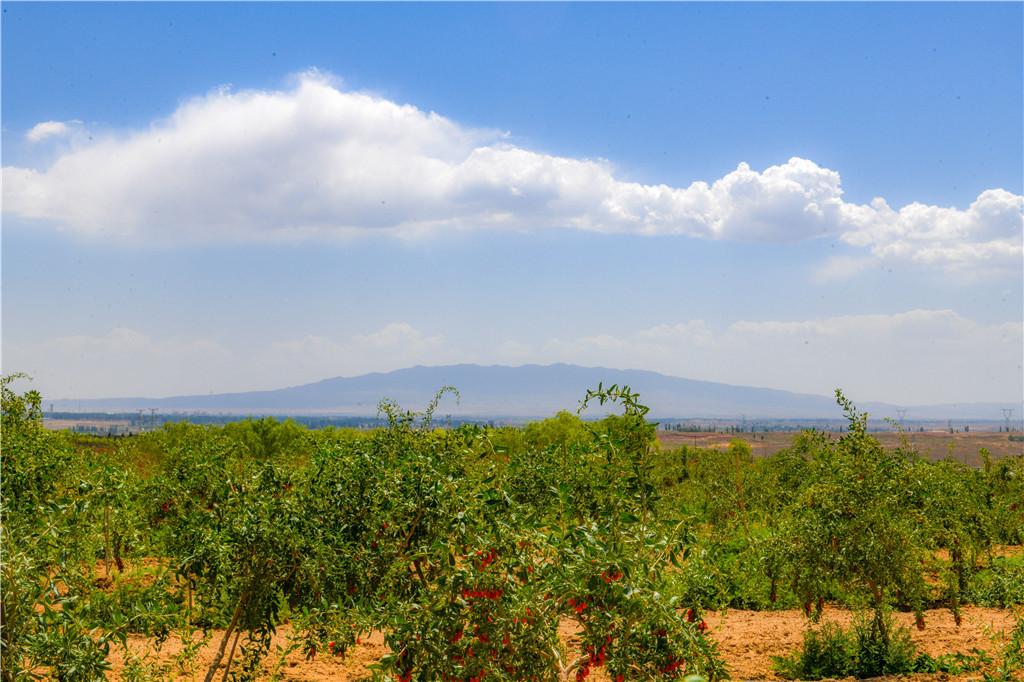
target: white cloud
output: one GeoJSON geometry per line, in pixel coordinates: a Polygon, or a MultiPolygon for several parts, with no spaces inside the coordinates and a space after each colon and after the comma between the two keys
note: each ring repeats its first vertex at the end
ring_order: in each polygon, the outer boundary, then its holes
{"type": "Polygon", "coordinates": [[[335,339],[314,335],[271,343],[261,347],[233,347],[209,338],[169,338],[160,340],[134,329],[119,327],[100,335],[69,335],[34,343],[6,343],[4,349],[4,372],[23,371],[34,377],[35,385],[48,398],[159,396],[281,388],[331,377],[357,375],[374,371],[384,371],[417,364],[446,364],[460,361],[460,351],[447,345],[443,336],[425,334],[408,324],[396,321],[370,333],[335,339]]]}
{"type": "MultiPolygon", "coordinates": [[[[681,235],[695,238],[785,242],[836,234],[849,245],[869,249],[874,257],[949,269],[1000,268],[1020,269],[1023,197],[999,189],[986,191],[966,210],[913,203],[896,211],[880,198],[865,206],[844,202],[839,173],[798,157],[759,172],[742,163],[720,179],[678,187],[635,183],[619,178],[609,161],[556,156],[509,144],[506,134],[464,127],[442,116],[368,94],[342,90],[327,77],[313,72],[301,75],[292,90],[232,92],[222,89],[184,103],[169,117],[140,130],[77,141],[47,168],[4,167],[4,210],[13,216],[50,221],[79,233],[174,243],[183,241],[328,238],[369,233],[407,235],[442,229],[571,229],[647,235],[681,235]]],[[[32,129],[42,136],[63,123],[47,122],[32,129]]]]}
{"type": "Polygon", "coordinates": [[[848,228],[842,236],[843,241],[854,246],[867,247],[879,258],[941,266],[947,269],[984,268],[1019,270],[1021,266],[1024,197],[999,189],[984,191],[966,210],[913,203],[895,211],[882,199],[875,199],[870,206],[843,205],[844,222],[848,228]]]}
{"type": "Polygon", "coordinates": [[[922,404],[998,400],[1019,401],[1024,393],[1021,350],[1024,345],[1022,323],[982,324],[948,310],[914,310],[895,314],[855,315],[796,321],[739,321],[719,330],[699,320],[673,325],[662,325],[629,333],[612,333],[541,343],[530,349],[518,348],[515,361],[568,362],[587,365],[650,369],[677,376],[742,385],[763,386],[826,395],[839,386],[855,399],[922,404]]]}
{"type": "Polygon", "coordinates": [[[136,395],[145,394],[175,394],[183,392],[207,392],[215,388],[217,379],[225,377],[224,370],[234,362],[233,353],[213,340],[172,338],[158,340],[130,328],[118,327],[102,335],[72,335],[54,338],[38,343],[4,343],[4,371],[24,371],[34,378],[35,384],[47,398],[136,395]]]}
{"type": "Polygon", "coordinates": [[[311,335],[301,339],[276,342],[258,353],[257,364],[264,369],[264,387],[273,387],[272,377],[280,377],[279,381],[291,384],[314,381],[333,376],[351,376],[377,371],[385,371],[418,364],[443,364],[460,361],[458,351],[446,345],[442,335],[426,335],[407,323],[391,323],[372,333],[340,339],[311,335]]]}
{"type": "Polygon", "coordinates": [[[171,339],[159,341],[137,331],[121,327],[101,336],[69,336],[33,344],[7,344],[4,350],[5,371],[28,371],[47,398],[77,397],[154,396],[280,388],[337,376],[351,376],[418,365],[440,365],[464,362],[512,364],[566,362],[585,365],[652,370],[683,377],[743,385],[771,387],[826,395],[839,386],[856,400],[916,404],[981,401],[1020,401],[1024,393],[1021,351],[1024,335],[1021,323],[983,324],[949,310],[913,310],[894,314],[851,315],[807,320],[741,320],[720,328],[699,319],[632,331],[537,341],[509,340],[488,353],[475,350],[471,339],[453,339],[427,333],[405,323],[392,323],[374,332],[337,338],[312,335],[256,347],[233,347],[207,339],[171,339]]]}
{"type": "Polygon", "coordinates": [[[36,143],[48,138],[65,137],[77,132],[81,129],[81,121],[70,121],[66,122],[58,121],[45,121],[37,124],[26,133],[26,139],[32,143],[36,143]]]}

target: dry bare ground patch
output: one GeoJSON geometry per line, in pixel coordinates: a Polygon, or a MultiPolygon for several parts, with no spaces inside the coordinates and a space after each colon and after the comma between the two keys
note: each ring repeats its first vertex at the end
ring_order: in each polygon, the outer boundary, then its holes
{"type": "MultiPolygon", "coordinates": [[[[791,610],[771,612],[728,610],[706,614],[711,631],[729,667],[733,679],[744,680],[778,679],[772,669],[772,657],[788,653],[800,647],[807,620],[800,610],[791,610]]],[[[1013,629],[1014,615],[1011,610],[964,607],[962,625],[957,627],[948,610],[930,610],[925,613],[926,628],[922,631],[914,628],[914,613],[897,613],[894,618],[899,625],[910,628],[913,640],[921,652],[933,656],[976,649],[994,653],[1005,642],[1003,635],[1013,629]]],[[[387,652],[382,633],[372,633],[362,637],[343,659],[321,651],[311,660],[295,649],[282,658],[280,652],[288,649],[291,630],[286,624],[275,634],[271,654],[265,659],[263,679],[272,680],[276,671],[281,680],[313,682],[336,680],[343,682],[369,679],[371,672],[366,668],[387,652]]],[[[163,668],[163,678],[177,680],[199,680],[212,659],[219,638],[215,635],[201,647],[191,666],[176,664],[184,649],[181,640],[173,638],[156,651],[152,641],[139,637],[129,638],[129,654],[149,661],[154,670],[163,668]]],[[[126,661],[125,652],[119,648],[112,651],[110,659],[113,667],[109,680],[123,680],[126,661]]],[[[979,672],[957,676],[940,673],[901,676],[901,679],[938,680],[980,679],[979,672]]],[[[826,607],[822,621],[850,625],[852,612],[826,607]]],[[[574,621],[564,620],[559,630],[561,641],[571,647],[579,631],[574,621]]],[[[608,676],[598,668],[590,678],[600,682],[608,682],[608,676]]]]}
{"type": "MultiPolygon", "coordinates": [[[[734,679],[777,679],[771,668],[772,657],[799,649],[807,620],[800,610],[764,612],[730,610],[708,615],[712,633],[729,665],[734,679]]],[[[914,613],[897,613],[894,617],[898,624],[911,629],[911,636],[920,651],[936,657],[943,654],[970,651],[975,648],[987,651],[997,650],[1003,642],[1002,634],[1010,632],[1014,625],[1014,616],[1011,610],[967,607],[962,609],[963,621],[959,628],[948,610],[930,610],[925,612],[926,629],[918,631],[914,626],[914,613]]],[[[853,618],[849,611],[826,608],[821,621],[848,626],[853,618]]],[[[945,674],[913,676],[922,679],[955,679],[945,674]]],[[[980,674],[974,673],[964,678],[979,678],[980,674]]]]}
{"type": "MultiPolygon", "coordinates": [[[[906,437],[910,445],[922,455],[934,460],[951,457],[957,461],[973,466],[981,466],[980,449],[986,448],[994,459],[1024,455],[1024,442],[1010,441],[1007,433],[991,432],[960,432],[951,434],[946,431],[927,431],[923,432],[907,432],[906,437]]],[[[759,457],[772,455],[792,445],[794,433],[784,431],[732,434],[725,433],[677,432],[658,431],[658,439],[662,447],[675,448],[683,445],[701,448],[724,448],[734,439],[740,439],[750,444],[753,454],[759,457]]],[[[893,432],[878,432],[870,434],[886,447],[891,448],[901,445],[900,434],[893,432]]],[[[843,434],[831,433],[833,438],[837,439],[843,434]]]]}

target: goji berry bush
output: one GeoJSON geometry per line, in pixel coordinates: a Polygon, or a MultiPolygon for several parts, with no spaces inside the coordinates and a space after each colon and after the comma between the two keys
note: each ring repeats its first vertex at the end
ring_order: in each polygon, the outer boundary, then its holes
{"type": "Polygon", "coordinates": [[[892,638],[887,612],[982,602],[1005,606],[1024,601],[1022,568],[992,551],[997,544],[1019,544],[1024,534],[1024,466],[1019,458],[990,461],[981,469],[923,459],[907,447],[886,451],[863,429],[864,419],[846,402],[851,428],[839,441],[814,431],[799,435],[787,451],[758,460],[740,440],[727,450],[659,449],[647,409],[629,387],[597,386],[580,404],[617,413],[591,422],[570,411],[523,427],[439,427],[431,418],[447,388],[419,415],[382,402],[387,428],[308,430],[288,421],[246,420],[223,427],[179,424],[129,439],[84,438],[42,429],[41,395],[12,391],[9,378],[3,381],[3,578],[2,679],[26,679],[41,672],[61,681],[104,679],[111,647],[123,647],[128,634],[143,634],[155,643],[204,630],[217,651],[204,679],[256,679],[267,674],[274,632],[285,622],[306,658],[342,656],[371,633],[382,632],[389,652],[373,665],[374,675],[389,680],[584,680],[600,669],[612,680],[720,679],[729,675],[703,616],[707,608],[805,608],[811,622],[826,601],[866,610],[881,639],[892,638]]]}

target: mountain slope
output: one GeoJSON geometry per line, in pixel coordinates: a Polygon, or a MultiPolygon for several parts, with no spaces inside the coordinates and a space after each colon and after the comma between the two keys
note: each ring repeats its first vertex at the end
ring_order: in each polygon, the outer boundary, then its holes
{"type": "MultiPolygon", "coordinates": [[[[640,393],[644,402],[652,407],[652,414],[664,417],[833,418],[842,416],[832,397],[724,384],[673,377],[649,371],[583,367],[569,364],[509,366],[458,365],[430,367],[418,366],[385,373],[374,373],[353,377],[339,377],[293,387],[274,390],[160,398],[128,398],[54,401],[55,409],[85,411],[123,411],[139,409],[186,410],[233,413],[327,413],[357,415],[376,414],[378,402],[385,397],[396,401],[405,409],[422,409],[441,386],[454,385],[462,395],[459,404],[446,396],[438,412],[455,415],[522,417],[546,416],[562,409],[574,410],[588,388],[597,386],[597,382],[626,384],[640,393]]],[[[971,418],[999,419],[999,404],[972,404],[911,407],[907,417],[913,419],[971,418]]],[[[866,403],[860,406],[877,417],[896,416],[895,406],[878,403],[866,403]]]]}

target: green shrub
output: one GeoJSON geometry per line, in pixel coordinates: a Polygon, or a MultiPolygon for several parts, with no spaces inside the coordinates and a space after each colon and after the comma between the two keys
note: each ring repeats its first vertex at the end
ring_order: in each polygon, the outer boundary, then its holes
{"type": "Polygon", "coordinates": [[[911,639],[909,629],[893,626],[889,613],[883,613],[880,620],[876,612],[868,617],[861,617],[855,620],[852,629],[856,644],[856,661],[852,672],[855,677],[865,678],[914,672],[917,656],[916,648],[911,639]]]}
{"type": "Polygon", "coordinates": [[[1024,603],[1024,564],[1001,557],[996,557],[989,568],[978,571],[971,578],[965,600],[981,606],[1007,608],[1024,603]]]}
{"type": "Polygon", "coordinates": [[[1024,617],[1018,616],[1016,623],[1009,640],[1001,652],[999,661],[994,673],[984,675],[987,682],[1008,682],[1014,679],[1020,679],[1020,675],[1024,670],[1024,617]]]}
{"type": "MultiPolygon", "coordinates": [[[[849,630],[832,623],[826,623],[817,629],[808,629],[805,633],[802,649],[789,655],[774,658],[774,667],[782,678],[812,680],[849,677],[866,678],[910,673],[920,670],[921,664],[908,629],[894,627],[887,613],[881,626],[873,616],[856,619],[849,630]]],[[[937,666],[935,659],[929,659],[937,666]]]]}
{"type": "Polygon", "coordinates": [[[915,661],[915,672],[924,673],[943,673],[957,675],[980,670],[992,662],[991,656],[981,650],[975,649],[970,653],[964,653],[958,652],[950,654],[943,654],[937,657],[933,657],[925,653],[919,655],[915,661]]]}
{"type": "Polygon", "coordinates": [[[802,649],[787,656],[774,657],[774,666],[779,675],[785,679],[799,679],[814,680],[826,678],[841,678],[850,675],[855,667],[856,653],[856,643],[854,638],[839,626],[831,623],[826,623],[818,629],[809,629],[805,631],[802,649]]]}
{"type": "Polygon", "coordinates": [[[867,419],[837,390],[837,401],[845,410],[849,424],[847,433],[838,441],[817,441],[795,462],[806,478],[801,491],[773,522],[772,533],[780,540],[766,547],[764,566],[773,582],[789,581],[810,618],[818,619],[826,597],[840,591],[854,608],[871,610],[872,641],[889,642],[887,612],[896,601],[907,604],[920,614],[928,589],[922,571],[934,540],[930,524],[924,523],[920,507],[915,501],[915,490],[919,486],[915,459],[902,452],[885,449],[867,431],[867,419]]]}

